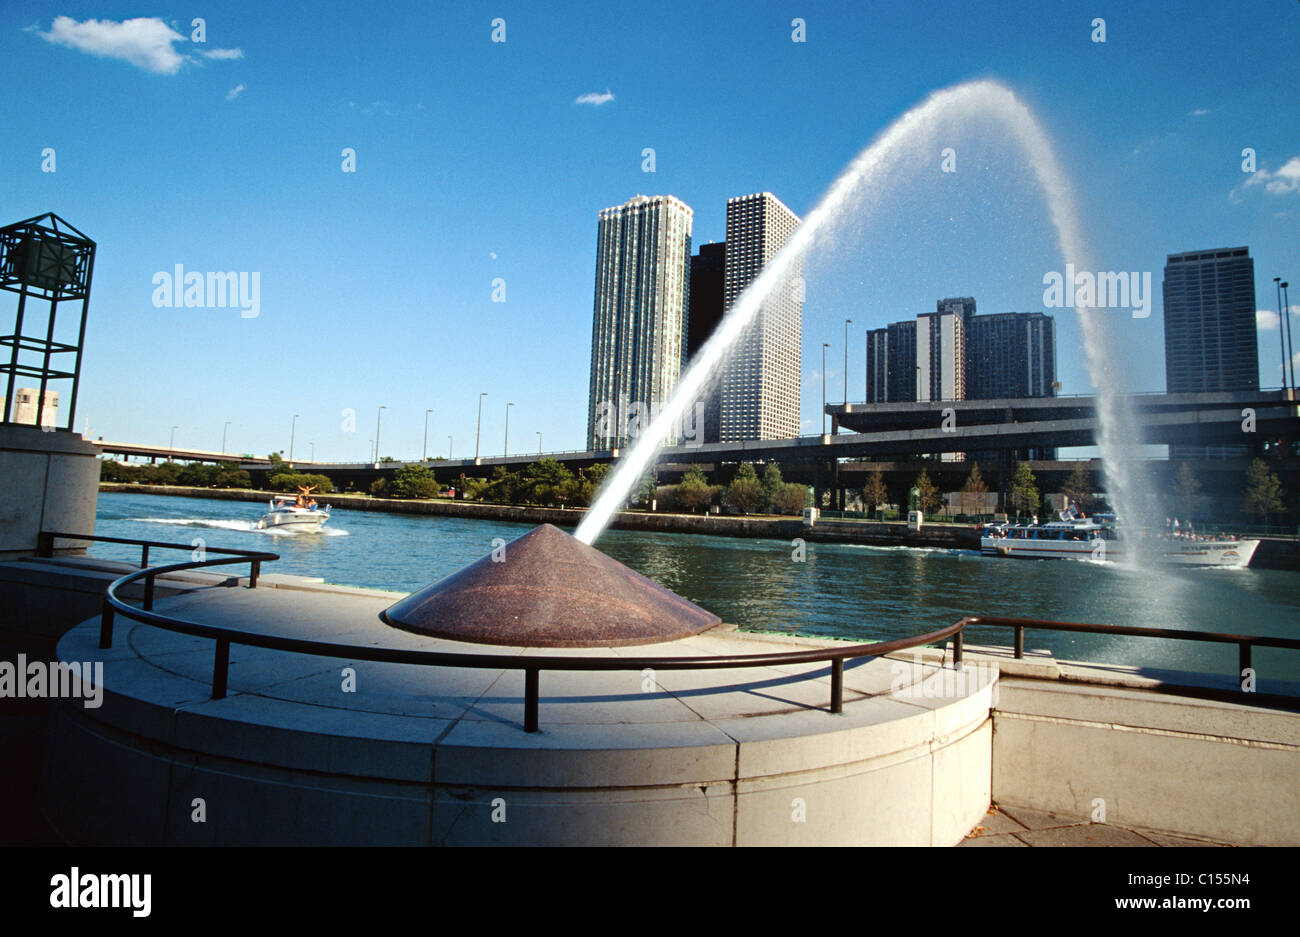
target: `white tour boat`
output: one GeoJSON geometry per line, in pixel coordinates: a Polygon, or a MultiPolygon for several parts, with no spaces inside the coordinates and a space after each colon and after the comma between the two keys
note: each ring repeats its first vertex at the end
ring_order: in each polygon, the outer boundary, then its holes
{"type": "Polygon", "coordinates": [[[981,538],[982,555],[1021,558],[1058,558],[1103,561],[1121,560],[1126,556],[1125,549],[1131,545],[1151,561],[1183,566],[1243,567],[1248,565],[1259,544],[1259,540],[1222,536],[1210,536],[1176,532],[1158,536],[1122,537],[1114,516],[1086,518],[1063,513],[1059,520],[1042,523],[994,526],[986,529],[981,538]]]}
{"type": "Polygon", "coordinates": [[[319,530],[329,518],[330,509],[328,505],[322,508],[309,496],[313,486],[305,487],[299,486],[300,493],[295,500],[287,496],[271,498],[268,512],[263,515],[257,524],[258,529],[278,528],[282,527],[307,530],[319,530]]]}

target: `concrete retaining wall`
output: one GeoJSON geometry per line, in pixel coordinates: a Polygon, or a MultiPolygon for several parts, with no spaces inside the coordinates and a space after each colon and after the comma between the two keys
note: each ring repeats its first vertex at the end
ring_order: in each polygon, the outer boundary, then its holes
{"type": "Polygon", "coordinates": [[[1108,823],[1166,831],[1242,845],[1298,845],[1300,837],[1300,714],[1135,690],[1054,681],[1009,679],[1003,676],[994,716],[993,751],[993,798],[998,801],[1073,816],[1093,816],[1100,803],[1108,823]]]}

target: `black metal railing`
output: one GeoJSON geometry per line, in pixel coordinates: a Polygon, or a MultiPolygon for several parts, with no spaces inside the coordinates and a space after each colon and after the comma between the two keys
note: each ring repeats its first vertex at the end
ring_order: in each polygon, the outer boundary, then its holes
{"type": "MultiPolygon", "coordinates": [[[[166,572],[220,565],[250,562],[249,588],[256,588],[262,562],[271,562],[280,558],[277,553],[221,548],[157,541],[60,532],[42,531],[38,536],[37,556],[53,557],[56,539],[80,541],[118,543],[141,547],[141,571],[122,578],[132,581],[143,577],[145,581],[142,609],[151,610],[153,606],[156,577],[166,572]],[[226,559],[204,560],[153,568],[148,567],[150,549],[175,549],[190,552],[225,554],[226,559]]],[[[110,585],[110,590],[124,580],[120,579],[110,585]]]]}
{"type": "MultiPolygon", "coordinates": [[[[1253,646],[1300,650],[1300,640],[1199,631],[1131,627],[993,616],[969,616],[930,632],[889,641],[782,653],[727,655],[700,657],[599,657],[537,656],[412,650],[336,643],[235,630],[153,612],[151,579],[171,572],[250,562],[249,588],[255,587],[259,564],[279,559],[277,554],[212,548],[207,551],[231,556],[150,567],[143,566],[150,547],[192,550],[191,545],[63,533],[42,533],[42,547],[52,547],[53,538],[135,544],[143,548],[141,569],[114,580],[106,589],[102,612],[99,647],[112,647],[115,615],[175,632],[215,640],[211,698],[226,698],[231,644],[351,660],[478,669],[523,670],[525,675],[524,730],[531,733],[539,728],[540,678],[541,671],[690,670],[741,668],[808,663],[829,663],[831,683],[828,712],[843,712],[844,665],[847,660],[879,656],[952,639],[951,666],[962,668],[966,627],[1011,628],[1015,657],[1024,657],[1024,635],[1027,630],[1057,631],[1237,644],[1240,669],[1250,668],[1253,646]],[[143,578],[146,582],[145,607],[130,606],[117,594],[120,589],[143,578]]],[[[1197,692],[1199,688],[1180,686],[1173,691],[1222,697],[1222,691],[1197,692]]],[[[1249,694],[1260,701],[1298,698],[1249,694]]],[[[822,676],[819,671],[807,674],[805,679],[822,676]]]]}
{"type": "MultiPolygon", "coordinates": [[[[1252,668],[1252,652],[1254,647],[1270,647],[1300,651],[1300,639],[1245,635],[1194,630],[1165,629],[1050,621],[1017,618],[972,616],[961,620],[962,627],[1008,627],[1012,629],[1014,657],[1022,660],[1024,656],[1024,635],[1027,630],[1037,630],[1103,634],[1121,636],[1161,638],[1236,645],[1238,649],[1238,673],[1252,668]]],[[[960,633],[954,640],[953,656],[954,666],[960,666],[962,658],[962,637],[960,633]]]]}

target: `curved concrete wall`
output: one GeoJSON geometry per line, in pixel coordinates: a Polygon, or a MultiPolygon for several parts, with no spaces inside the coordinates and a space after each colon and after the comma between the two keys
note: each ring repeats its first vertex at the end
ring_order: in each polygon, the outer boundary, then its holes
{"type": "MultiPolygon", "coordinates": [[[[336,709],[242,693],[213,702],[208,683],[160,669],[137,656],[124,633],[107,652],[96,648],[97,621],[70,630],[58,647],[61,660],[104,659],[106,691],[99,709],[64,699],[53,707],[43,783],[45,812],[61,837],[83,844],[724,845],[954,845],[984,816],[990,800],[993,673],[958,698],[911,698],[888,693],[892,662],[881,659],[846,673],[846,685],[872,682],[878,692],[847,700],[841,716],[811,706],[764,715],[714,715],[692,722],[563,722],[568,711],[591,703],[568,694],[555,671],[543,682],[542,733],[523,733],[514,702],[502,709],[514,718],[475,721],[336,709]]],[[[511,700],[523,676],[512,670],[493,686],[494,699],[511,700]]],[[[679,703],[652,696],[612,704],[626,709],[679,703]]],[[[208,661],[211,642],[185,640],[194,651],[208,661]]],[[[825,688],[796,680],[820,700],[825,688]]]]}

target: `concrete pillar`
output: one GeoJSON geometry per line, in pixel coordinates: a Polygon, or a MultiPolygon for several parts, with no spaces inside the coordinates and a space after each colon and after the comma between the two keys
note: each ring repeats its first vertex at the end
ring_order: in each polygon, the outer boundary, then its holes
{"type": "MultiPolygon", "coordinates": [[[[36,555],[39,535],[42,530],[93,534],[99,482],[99,448],[71,432],[59,430],[47,432],[38,427],[15,424],[0,424],[0,477],[6,481],[0,488],[0,560],[36,555]]],[[[68,540],[56,543],[57,552],[83,552],[85,541],[73,547],[68,540]]]]}

